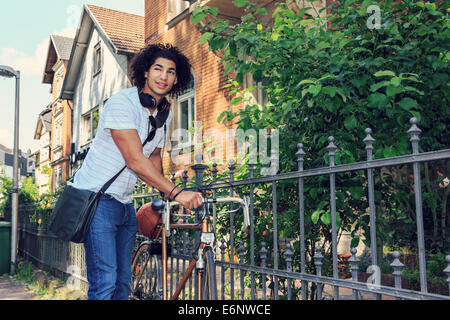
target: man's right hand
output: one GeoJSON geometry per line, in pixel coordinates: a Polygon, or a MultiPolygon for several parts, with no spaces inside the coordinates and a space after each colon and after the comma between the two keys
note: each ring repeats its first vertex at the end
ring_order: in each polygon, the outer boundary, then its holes
{"type": "Polygon", "coordinates": [[[182,191],[182,192],[178,194],[178,195],[174,201],[176,201],[180,203],[187,209],[193,209],[197,208],[201,206],[203,202],[202,194],[198,192],[186,191],[182,191]]]}

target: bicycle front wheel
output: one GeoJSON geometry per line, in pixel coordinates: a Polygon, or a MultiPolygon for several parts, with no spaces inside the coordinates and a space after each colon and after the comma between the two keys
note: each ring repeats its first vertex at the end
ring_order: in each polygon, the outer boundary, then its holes
{"type": "Polygon", "coordinates": [[[142,243],[136,252],[132,262],[132,270],[131,295],[133,300],[160,300],[162,297],[162,270],[159,256],[151,254],[151,243],[142,243]]]}
{"type": "Polygon", "coordinates": [[[204,252],[205,268],[202,274],[201,285],[201,300],[217,300],[217,296],[216,273],[216,269],[215,265],[214,254],[211,247],[206,247],[204,252]]]}

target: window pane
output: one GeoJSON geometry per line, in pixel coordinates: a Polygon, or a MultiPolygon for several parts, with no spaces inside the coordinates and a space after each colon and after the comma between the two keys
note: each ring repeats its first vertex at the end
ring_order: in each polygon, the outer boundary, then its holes
{"type": "Polygon", "coordinates": [[[89,140],[91,136],[91,118],[90,114],[88,114],[84,117],[83,121],[84,119],[83,127],[84,125],[84,139],[86,142],[89,141],[89,140]]]}
{"type": "Polygon", "coordinates": [[[194,122],[195,120],[195,100],[193,96],[190,100],[191,100],[191,122],[194,122]]]}
{"type": "Polygon", "coordinates": [[[99,109],[96,109],[98,110],[93,111],[92,116],[93,120],[93,133],[92,138],[94,138],[96,134],[98,125],[99,117],[99,109]]]}
{"type": "Polygon", "coordinates": [[[187,100],[180,103],[180,120],[181,128],[188,130],[189,128],[189,113],[188,102],[187,100]]]}

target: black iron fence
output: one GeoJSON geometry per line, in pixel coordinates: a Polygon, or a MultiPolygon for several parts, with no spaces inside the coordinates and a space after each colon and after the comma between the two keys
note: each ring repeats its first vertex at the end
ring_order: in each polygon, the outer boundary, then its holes
{"type": "MultiPolygon", "coordinates": [[[[249,178],[235,181],[236,167],[230,163],[227,182],[218,179],[217,165],[213,165],[209,175],[204,175],[208,166],[198,163],[193,166],[197,187],[203,184],[206,178],[214,182],[209,188],[215,195],[224,194],[231,195],[242,192],[250,196],[250,230],[246,235],[239,230],[240,216],[231,213],[226,220],[218,219],[216,227],[219,233],[216,249],[217,280],[220,299],[383,299],[387,298],[402,299],[449,299],[450,275],[450,255],[445,256],[446,267],[442,273],[445,290],[432,294],[428,289],[422,190],[421,165],[435,161],[449,161],[450,149],[428,152],[419,152],[420,130],[417,125],[417,119],[413,118],[408,132],[412,147],[412,154],[374,160],[373,151],[374,140],[371,129],[366,129],[365,145],[367,160],[353,163],[336,165],[335,160],[337,147],[333,137],[328,138],[327,155],[330,164],[326,167],[303,170],[307,157],[303,145],[299,143],[296,155],[299,170],[293,172],[254,177],[255,164],[248,163],[249,178]],[[392,251],[390,262],[392,285],[382,282],[381,264],[376,253],[379,249],[377,241],[377,212],[379,204],[375,196],[375,171],[397,166],[412,166],[415,203],[415,219],[417,234],[416,246],[420,289],[405,288],[404,269],[405,261],[399,251],[392,251]],[[356,248],[349,248],[344,260],[338,251],[340,226],[336,198],[340,188],[339,174],[364,172],[365,182],[362,186],[367,192],[363,198],[367,204],[367,211],[359,213],[369,215],[369,233],[370,269],[360,270],[362,255],[356,248]],[[322,248],[323,241],[317,241],[307,252],[305,219],[313,214],[305,209],[305,181],[313,177],[329,177],[329,187],[330,246],[322,248]],[[297,191],[296,202],[291,206],[298,211],[291,224],[298,226],[296,236],[292,238],[284,236],[277,220],[285,213],[279,211],[278,202],[279,188],[287,183],[294,184],[297,191]],[[255,230],[256,223],[263,216],[271,218],[270,233],[272,237],[270,243],[261,239],[261,230],[255,230]],[[263,191],[269,194],[270,202],[263,208],[256,208],[255,196],[263,191]],[[346,266],[350,277],[343,278],[341,268],[346,266]],[[370,278],[361,278],[363,273],[370,278]]],[[[35,210],[21,207],[19,244],[21,254],[66,274],[68,269],[77,271],[75,278],[86,284],[84,261],[84,251],[81,245],[64,243],[40,230],[39,215],[48,214],[45,210],[35,210]]],[[[192,257],[196,234],[172,231],[171,240],[172,253],[169,259],[169,290],[173,292],[179,279],[192,257]]],[[[191,278],[181,296],[185,299],[197,299],[196,280],[191,278]]],[[[136,209],[157,195],[147,193],[132,196],[136,209]]],[[[185,186],[189,185],[186,170],[182,179],[185,186]]]]}

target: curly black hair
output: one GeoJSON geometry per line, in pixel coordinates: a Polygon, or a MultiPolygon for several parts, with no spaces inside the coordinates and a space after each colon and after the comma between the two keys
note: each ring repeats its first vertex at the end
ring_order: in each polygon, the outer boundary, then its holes
{"type": "Polygon", "coordinates": [[[147,72],[154,63],[157,58],[165,58],[174,61],[176,65],[177,84],[175,84],[169,93],[170,96],[174,97],[178,96],[188,89],[191,79],[191,65],[188,58],[180,52],[178,48],[169,44],[158,44],[152,44],[142,49],[135,55],[131,64],[131,79],[135,86],[139,88],[144,88],[146,79],[144,74],[147,72]]]}

